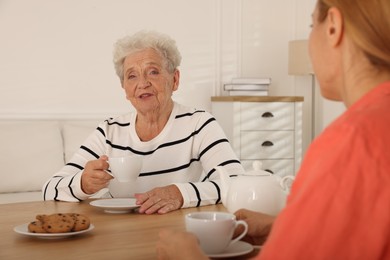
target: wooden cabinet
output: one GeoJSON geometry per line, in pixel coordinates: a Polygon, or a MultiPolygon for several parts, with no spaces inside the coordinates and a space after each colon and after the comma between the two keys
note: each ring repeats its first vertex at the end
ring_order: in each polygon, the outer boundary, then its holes
{"type": "Polygon", "coordinates": [[[242,164],[247,171],[253,169],[252,165],[255,160],[262,161],[262,168],[280,176],[293,175],[298,171],[302,157],[302,113],[303,97],[278,97],[266,96],[262,97],[226,96],[221,97],[212,97],[212,113],[224,130],[235,152],[240,159],[242,164]]]}

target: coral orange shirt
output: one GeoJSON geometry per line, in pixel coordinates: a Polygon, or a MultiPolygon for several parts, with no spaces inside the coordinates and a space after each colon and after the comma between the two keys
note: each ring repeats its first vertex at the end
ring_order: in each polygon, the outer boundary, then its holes
{"type": "Polygon", "coordinates": [[[354,104],[342,115],[328,127],[324,131],[312,144],[309,149],[294,183],[286,206],[275,222],[270,235],[265,245],[256,259],[298,259],[302,260],[309,259],[362,259],[366,260],[379,259],[390,259],[390,81],[376,87],[354,104]]]}

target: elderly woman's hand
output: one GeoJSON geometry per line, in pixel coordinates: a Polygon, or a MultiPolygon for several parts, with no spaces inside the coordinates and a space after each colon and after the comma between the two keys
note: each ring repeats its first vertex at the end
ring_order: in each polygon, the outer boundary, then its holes
{"type": "Polygon", "coordinates": [[[109,165],[107,161],[108,157],[104,155],[97,160],[92,160],[86,163],[83,173],[81,177],[81,187],[83,191],[87,194],[93,194],[97,192],[103,188],[107,187],[108,183],[113,177],[104,170],[108,169],[109,165]]]}
{"type": "Polygon", "coordinates": [[[207,255],[204,255],[200,247],[197,239],[195,235],[191,233],[185,232],[178,232],[171,230],[163,229],[159,234],[159,240],[156,247],[157,251],[157,258],[160,260],[180,260],[184,259],[189,260],[193,259],[195,260],[208,259],[207,255]]]}
{"type": "Polygon", "coordinates": [[[181,208],[183,204],[183,198],[179,190],[176,185],[167,185],[169,186],[155,188],[145,193],[139,194],[135,194],[136,200],[136,204],[141,206],[138,211],[141,213],[151,214],[156,212],[162,214],[181,208]]]}

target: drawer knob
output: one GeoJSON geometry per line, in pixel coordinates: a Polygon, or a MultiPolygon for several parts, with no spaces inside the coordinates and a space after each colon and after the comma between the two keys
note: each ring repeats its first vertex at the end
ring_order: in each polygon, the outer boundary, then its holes
{"type": "Polygon", "coordinates": [[[271,118],[275,116],[270,112],[266,112],[262,114],[262,117],[265,118],[271,118]]]}
{"type": "Polygon", "coordinates": [[[264,141],[262,144],[263,147],[269,147],[275,145],[270,141],[264,141]]]}
{"type": "Polygon", "coordinates": [[[266,171],[272,174],[273,174],[275,173],[271,170],[267,169],[263,170],[266,171]]]}

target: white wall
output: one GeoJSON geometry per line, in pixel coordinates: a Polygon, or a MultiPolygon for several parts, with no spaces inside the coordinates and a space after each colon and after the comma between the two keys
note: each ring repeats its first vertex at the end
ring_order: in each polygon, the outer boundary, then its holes
{"type": "MultiPolygon", "coordinates": [[[[1,0],[0,5],[0,117],[26,117],[92,115],[113,115],[123,113],[129,110],[131,106],[126,100],[112,65],[112,45],[118,38],[141,29],[152,29],[166,33],[175,38],[183,57],[180,89],[174,96],[175,100],[192,106],[210,109],[210,96],[224,94],[221,90],[222,83],[238,76],[257,77],[272,77],[270,95],[291,95],[304,96],[303,135],[303,151],[311,141],[311,77],[290,77],[287,72],[288,40],[308,38],[310,30],[311,16],[316,0],[142,0],[33,0],[1,0]]],[[[323,102],[318,102],[318,132],[340,112],[331,105],[322,110],[323,102]]]]}
{"type": "Polygon", "coordinates": [[[287,59],[288,55],[288,42],[293,36],[294,22],[294,2],[283,0],[244,0],[242,3],[242,44],[241,48],[242,58],[241,75],[248,77],[271,77],[272,81],[270,89],[270,95],[294,95],[294,90],[291,79],[288,75],[287,59]]]}
{"type": "Polygon", "coordinates": [[[210,96],[215,95],[223,72],[228,71],[232,74],[237,74],[237,66],[221,68],[221,63],[227,59],[233,64],[237,64],[237,16],[237,1],[229,0],[220,1],[200,0],[193,1],[171,0],[145,0],[141,1],[131,0],[10,0],[2,0],[0,4],[0,30],[1,34],[0,49],[0,111],[1,115],[38,114],[113,114],[125,112],[129,109],[129,104],[125,99],[112,65],[112,45],[118,38],[141,29],[153,29],[169,34],[176,40],[183,57],[181,69],[181,87],[174,97],[179,101],[199,107],[210,108],[210,96]],[[231,57],[222,55],[229,52],[231,57]]]}
{"type": "MultiPolygon", "coordinates": [[[[295,92],[295,95],[304,97],[303,110],[303,153],[305,153],[308,146],[312,140],[312,77],[308,75],[309,76],[289,76],[292,78],[295,92]]],[[[292,39],[308,39],[311,30],[310,26],[312,22],[311,16],[316,2],[316,0],[295,0],[294,9],[293,8],[294,16],[294,30],[292,39]]]]}

